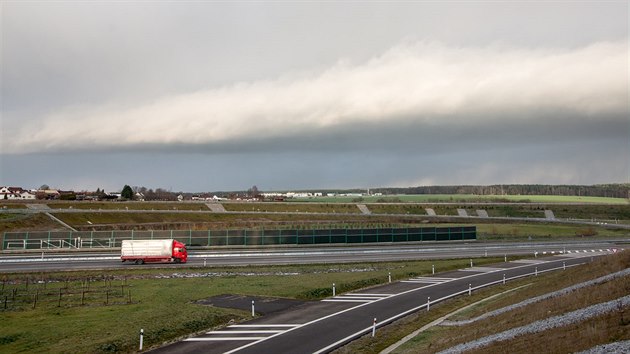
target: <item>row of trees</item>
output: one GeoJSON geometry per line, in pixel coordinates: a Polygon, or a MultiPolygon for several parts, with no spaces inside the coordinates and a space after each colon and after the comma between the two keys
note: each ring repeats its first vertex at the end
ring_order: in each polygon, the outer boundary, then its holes
{"type": "Polygon", "coordinates": [[[606,197],[621,198],[630,198],[630,184],[603,184],[599,185],[500,185],[478,186],[471,185],[449,186],[424,186],[404,188],[383,188],[373,189],[373,192],[379,192],[385,194],[465,194],[488,195],[547,195],[570,196],[606,197]]]}

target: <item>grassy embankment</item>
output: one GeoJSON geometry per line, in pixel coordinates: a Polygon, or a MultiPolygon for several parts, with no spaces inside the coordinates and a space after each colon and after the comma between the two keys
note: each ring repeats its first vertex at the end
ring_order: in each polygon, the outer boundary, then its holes
{"type": "MultiPolygon", "coordinates": [[[[139,328],[145,331],[145,349],[188,334],[224,326],[231,320],[238,322],[249,318],[248,312],[198,305],[195,301],[222,294],[234,294],[281,297],[314,300],[332,295],[331,283],[336,283],[338,293],[386,282],[390,271],[393,279],[399,279],[430,274],[432,263],[440,271],[462,268],[468,264],[468,260],[446,260],[334,265],[306,265],[263,267],[206,268],[189,268],[153,270],[95,271],[2,275],[2,300],[6,295],[9,299],[6,311],[1,307],[3,329],[0,335],[0,352],[78,353],[133,352],[137,347],[139,328]],[[16,302],[11,301],[14,290],[18,293],[16,302]],[[91,281],[88,290],[84,295],[87,280],[91,281]],[[198,277],[185,277],[186,274],[198,274],[198,277]]],[[[475,260],[479,265],[501,261],[493,257],[475,260]]]]}
{"type": "MultiPolygon", "coordinates": [[[[346,353],[377,353],[419,328],[437,319],[465,306],[511,289],[518,289],[491,300],[482,302],[470,309],[453,317],[457,320],[468,319],[537,296],[545,294],[630,267],[630,250],[615,255],[600,258],[589,264],[520,280],[474,292],[472,296],[463,296],[431,306],[431,312],[421,312],[400,320],[378,331],[376,338],[364,337],[336,351],[337,354],[346,353]]],[[[433,327],[421,333],[397,349],[394,353],[432,353],[479,338],[580,309],[598,303],[614,300],[630,294],[630,277],[626,277],[581,289],[560,297],[546,300],[468,325],[455,327],[433,327]]],[[[617,311],[572,325],[558,328],[541,333],[522,335],[512,340],[499,342],[473,352],[494,353],[505,352],[506,348],[512,353],[550,352],[556,353],[577,352],[598,345],[630,339],[630,308],[619,308],[617,311]]]]}

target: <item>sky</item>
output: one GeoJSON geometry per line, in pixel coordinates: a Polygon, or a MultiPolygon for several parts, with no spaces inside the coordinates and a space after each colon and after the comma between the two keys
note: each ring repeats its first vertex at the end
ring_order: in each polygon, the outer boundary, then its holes
{"type": "Polygon", "coordinates": [[[0,1],[0,105],[0,184],[34,189],[44,184],[61,189],[119,191],[126,185],[190,192],[246,190],[255,185],[260,191],[491,184],[589,184],[630,182],[629,1],[621,1],[27,1],[0,1]]]}

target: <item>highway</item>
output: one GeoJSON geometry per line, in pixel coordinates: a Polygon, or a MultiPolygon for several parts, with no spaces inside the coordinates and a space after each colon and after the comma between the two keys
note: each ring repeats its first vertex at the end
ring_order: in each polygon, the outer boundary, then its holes
{"type": "Polygon", "coordinates": [[[378,337],[378,328],[414,312],[430,310],[429,302],[434,304],[455,296],[469,294],[480,288],[527,276],[534,276],[549,271],[562,271],[566,268],[589,262],[595,256],[602,256],[613,252],[574,253],[506,262],[480,267],[472,267],[426,277],[413,278],[364,290],[344,294],[254,319],[248,322],[231,325],[219,330],[209,332],[151,351],[155,354],[222,353],[256,354],[261,353],[324,353],[329,352],[363,335],[373,333],[378,337]]]}
{"type": "Polygon", "coordinates": [[[216,266],[273,265],[288,264],[335,263],[433,259],[492,257],[498,257],[518,255],[529,255],[533,256],[566,252],[579,252],[620,248],[616,241],[565,242],[540,242],[494,243],[469,242],[406,244],[382,244],[371,246],[340,246],[318,247],[266,248],[190,250],[188,264],[153,264],[137,265],[120,262],[118,250],[56,252],[3,253],[0,257],[0,273],[39,271],[55,271],[101,269],[135,269],[140,267],[151,268],[171,268],[216,266]]]}

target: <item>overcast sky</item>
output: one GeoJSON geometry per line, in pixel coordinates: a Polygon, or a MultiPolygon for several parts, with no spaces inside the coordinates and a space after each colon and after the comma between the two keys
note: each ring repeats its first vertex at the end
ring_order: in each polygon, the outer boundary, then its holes
{"type": "Polygon", "coordinates": [[[415,1],[393,2],[264,1],[256,2],[181,1],[1,1],[1,105],[0,184],[34,189],[43,184],[62,189],[119,191],[124,184],[191,192],[247,189],[254,185],[263,191],[300,189],[469,184],[585,184],[630,182],[629,1],[415,1]]]}

